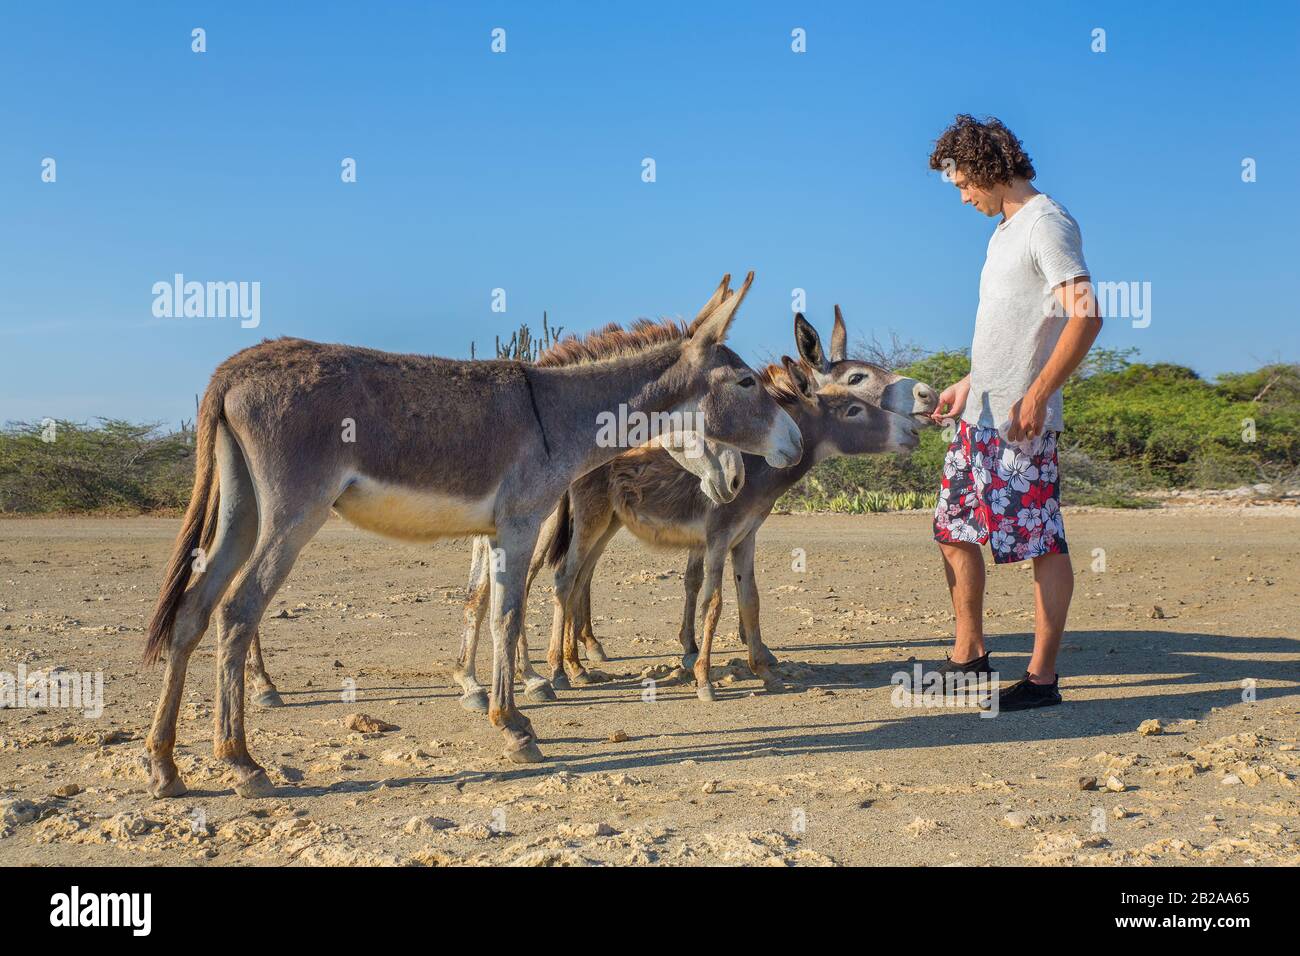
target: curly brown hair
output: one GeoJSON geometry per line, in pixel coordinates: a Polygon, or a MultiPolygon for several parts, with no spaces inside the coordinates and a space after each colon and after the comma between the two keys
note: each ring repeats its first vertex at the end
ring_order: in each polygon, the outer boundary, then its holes
{"type": "Polygon", "coordinates": [[[954,122],[938,137],[929,159],[930,169],[945,170],[945,160],[951,160],[972,184],[982,188],[1009,183],[1015,178],[1033,180],[1037,173],[1020,140],[998,118],[988,117],[982,122],[967,114],[958,114],[954,122]]]}

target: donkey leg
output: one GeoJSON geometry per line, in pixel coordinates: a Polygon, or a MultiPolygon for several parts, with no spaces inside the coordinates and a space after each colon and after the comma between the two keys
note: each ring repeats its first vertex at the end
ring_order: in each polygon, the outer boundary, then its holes
{"type": "MultiPolygon", "coordinates": [[[[524,683],[524,697],[531,702],[555,701],[556,697],[555,691],[550,681],[536,670],[532,665],[528,642],[526,625],[520,624],[519,673],[524,683]]],[[[553,513],[543,525],[529,565],[525,588],[525,600],[529,594],[537,573],[544,564],[551,536],[554,532],[558,514],[553,513]]]]}
{"type": "Polygon", "coordinates": [[[548,645],[547,662],[550,683],[555,690],[571,691],[572,687],[563,665],[563,637],[565,624],[564,611],[557,597],[553,610],[552,631],[548,645]]]}
{"type": "Polygon", "coordinates": [[[721,611],[722,595],[722,578],[725,567],[726,550],[724,546],[711,543],[706,550],[704,558],[704,581],[703,586],[704,608],[702,626],[702,647],[693,667],[697,686],[697,695],[701,700],[714,701],[715,695],[709,680],[712,643],[721,611]]]}
{"type": "Polygon", "coordinates": [[[580,481],[571,486],[569,494],[572,505],[572,533],[564,560],[555,575],[555,609],[548,660],[552,670],[552,680],[564,679],[563,653],[566,637],[570,640],[568,663],[579,682],[588,683],[586,672],[577,656],[576,644],[581,626],[578,622],[583,613],[589,614],[589,608],[584,612],[581,607],[584,580],[589,584],[591,572],[609,540],[622,525],[614,511],[607,494],[580,481]]]}
{"type": "MultiPolygon", "coordinates": [[[[566,555],[564,564],[555,573],[552,626],[547,655],[547,663],[550,681],[554,689],[568,691],[572,688],[563,666],[563,640],[566,621],[565,598],[561,591],[561,575],[571,559],[566,555]]],[[[571,540],[569,548],[570,555],[575,549],[575,543],[571,540]]]]}
{"type": "Polygon", "coordinates": [[[492,568],[491,581],[492,629],[494,646],[492,691],[489,708],[489,718],[492,724],[501,729],[506,740],[506,756],[514,762],[533,763],[543,760],[530,720],[515,706],[513,680],[517,647],[525,605],[528,562],[536,542],[540,518],[533,522],[521,518],[499,530],[496,542],[505,557],[500,567],[492,568]]]}
{"type": "MultiPolygon", "coordinates": [[[[215,548],[197,585],[187,591],[178,610],[171,644],[167,652],[162,691],[146,742],[146,749],[149,755],[149,791],[155,798],[179,796],[187,792],[173,758],[177,718],[184,689],[186,671],[191,654],[206,631],[213,610],[230,581],[234,578],[247,552],[235,554],[233,548],[215,548]]],[[[255,526],[255,512],[251,519],[255,526]]]]}
{"type": "Polygon", "coordinates": [[[523,682],[525,699],[531,702],[542,702],[553,701],[557,699],[551,682],[534,668],[529,657],[529,647],[527,637],[526,628],[521,627],[519,651],[519,675],[523,682]]]}
{"type": "Polygon", "coordinates": [[[554,586],[552,632],[548,649],[548,665],[552,684],[556,689],[570,690],[573,683],[585,684],[590,682],[577,656],[575,638],[573,631],[573,611],[582,556],[581,543],[576,529],[563,562],[554,574],[554,586]]]}
{"type": "Polygon", "coordinates": [[[595,637],[592,622],[590,580],[580,591],[580,603],[578,615],[579,629],[579,638],[585,649],[588,660],[594,663],[605,663],[609,659],[600,641],[595,637]]]}
{"type": "Polygon", "coordinates": [[[684,582],[685,596],[682,623],[679,633],[679,640],[683,649],[682,668],[693,669],[698,657],[698,649],[695,639],[695,619],[698,597],[704,578],[704,550],[692,549],[689,553],[684,582]]]}
{"type": "Polygon", "coordinates": [[[197,581],[184,595],[178,609],[171,645],[166,654],[163,687],[146,743],[149,760],[149,792],[156,798],[184,795],[186,790],[173,759],[176,726],[189,658],[206,630],[213,610],[250,554],[257,534],[258,516],[255,495],[241,453],[222,424],[218,429],[214,449],[219,475],[219,501],[216,532],[202,572],[197,575],[197,581]]]}
{"type": "Polygon", "coordinates": [[[550,681],[537,671],[531,663],[526,624],[521,624],[516,665],[516,677],[523,682],[525,699],[534,702],[544,702],[556,700],[556,696],[550,681]]]}
{"type": "MultiPolygon", "coordinates": [[[[563,597],[564,610],[563,637],[563,666],[572,684],[580,686],[592,683],[591,679],[580,658],[578,649],[579,641],[578,635],[581,627],[580,614],[582,587],[581,566],[567,580],[563,597]]],[[[560,592],[559,576],[557,573],[557,596],[560,592]]]]}
{"type": "Polygon", "coordinates": [[[583,507],[575,512],[580,520],[575,521],[574,545],[569,553],[579,555],[578,565],[567,595],[564,640],[565,666],[577,684],[590,683],[590,677],[579,659],[578,648],[584,623],[589,629],[590,607],[590,589],[595,570],[609,542],[623,525],[612,512],[583,507]]]}
{"type": "Polygon", "coordinates": [[[577,546],[571,546],[565,558],[564,564],[555,572],[555,586],[552,632],[548,654],[548,665],[551,671],[551,678],[556,687],[568,689],[573,685],[584,685],[591,682],[578,656],[574,616],[578,602],[578,583],[580,568],[580,558],[577,546]]]}
{"type": "MultiPolygon", "coordinates": [[[[482,624],[490,604],[490,575],[491,547],[486,536],[475,539],[473,563],[470,578],[470,595],[465,607],[465,627],[458,661],[454,674],[465,692],[459,701],[467,710],[486,714],[488,710],[488,692],[478,681],[476,675],[476,651],[482,624]]],[[[533,668],[529,655],[526,630],[521,627],[517,675],[525,682],[525,698],[535,702],[555,700],[555,695],[550,682],[533,668]]],[[[535,555],[530,567],[527,585],[529,589],[536,572],[543,562],[545,551],[535,555]]]]}
{"type": "MultiPolygon", "coordinates": [[[[486,537],[474,538],[474,562],[469,573],[469,590],[472,599],[465,606],[465,635],[460,644],[460,661],[455,674],[465,690],[465,696],[459,699],[465,709],[487,714],[487,693],[474,674],[474,658],[478,643],[478,637],[491,595],[491,581],[489,577],[491,550],[486,537]]],[[[528,655],[528,627],[519,627],[519,658],[516,662],[515,676],[524,682],[526,696],[531,700],[556,700],[549,681],[534,669],[528,655]]],[[[533,577],[545,559],[546,550],[537,550],[528,568],[528,590],[533,588],[533,577]]]]}
{"type": "Polygon", "coordinates": [[[272,708],[283,706],[283,702],[274,683],[267,672],[263,660],[260,642],[260,631],[256,631],[253,636],[250,646],[247,668],[247,676],[251,679],[255,696],[254,703],[261,707],[272,708]]]}
{"type": "Polygon", "coordinates": [[[732,567],[735,578],[742,633],[746,640],[750,669],[762,680],[768,692],[780,692],[781,684],[771,672],[771,654],[763,644],[760,627],[760,600],[754,572],[755,534],[751,533],[732,549],[732,567]]]}
{"type": "Polygon", "coordinates": [[[214,755],[235,773],[235,794],[246,798],[270,796],[275,790],[268,777],[248,752],[244,726],[244,679],[247,651],[267,605],[287,577],[300,551],[328,517],[328,503],[323,507],[308,507],[303,514],[287,515],[275,511],[275,503],[269,503],[267,510],[273,517],[264,521],[252,554],[219,607],[218,689],[214,720],[214,755]]]}
{"type": "Polygon", "coordinates": [[[570,596],[569,611],[566,616],[564,634],[564,665],[572,683],[578,685],[586,685],[592,683],[591,677],[582,663],[578,650],[579,644],[578,635],[581,627],[580,614],[581,595],[579,586],[575,583],[570,596]]]}
{"type": "MultiPolygon", "coordinates": [[[[757,651],[759,660],[765,661],[769,667],[776,666],[779,662],[773,653],[764,645],[760,645],[757,651]]],[[[738,635],[742,644],[749,648],[749,639],[743,616],[738,614],[738,635]]]]}
{"type": "Polygon", "coordinates": [[[594,537],[589,548],[584,548],[584,556],[578,578],[575,614],[576,637],[586,646],[588,659],[596,664],[608,660],[601,643],[592,635],[591,612],[591,586],[595,570],[609,542],[622,526],[621,522],[610,513],[606,526],[594,537]]]}
{"type": "Polygon", "coordinates": [[[472,557],[467,597],[463,613],[464,624],[458,657],[452,673],[462,689],[461,706],[472,712],[487,714],[488,708],[488,693],[476,678],[476,655],[479,636],[484,617],[488,609],[490,597],[490,548],[486,537],[475,537],[472,547],[472,557]]]}

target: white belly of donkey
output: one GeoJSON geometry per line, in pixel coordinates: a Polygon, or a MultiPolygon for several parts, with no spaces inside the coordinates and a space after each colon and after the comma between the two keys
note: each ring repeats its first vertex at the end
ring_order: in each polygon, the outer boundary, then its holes
{"type": "Polygon", "coordinates": [[[334,510],[352,524],[388,537],[418,541],[472,534],[495,534],[494,518],[495,492],[484,498],[473,500],[428,490],[415,489],[359,475],[334,502],[334,510]]]}

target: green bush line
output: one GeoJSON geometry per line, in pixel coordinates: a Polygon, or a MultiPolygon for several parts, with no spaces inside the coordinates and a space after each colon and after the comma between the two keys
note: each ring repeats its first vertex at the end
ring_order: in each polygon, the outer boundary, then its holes
{"type": "MultiPolygon", "coordinates": [[[[1189,487],[1218,488],[1263,482],[1291,488],[1300,472],[1300,364],[1277,364],[1208,381],[1181,365],[1136,363],[1134,350],[1094,350],[1065,388],[1066,426],[1060,450],[1064,504],[1143,507],[1142,491],[1189,487]]],[[[7,423],[0,431],[0,514],[173,512],[184,509],[190,495],[194,463],[194,432],[186,422],[175,432],[158,426],[102,418],[93,424],[55,421],[52,436],[48,423],[7,423]]],[[[824,460],[776,504],[779,511],[860,513],[934,507],[945,444],[940,428],[925,428],[915,453],[824,460]]],[[[899,370],[943,389],[969,371],[969,359],[963,351],[940,351],[905,366],[899,370]]]]}
{"type": "MultiPolygon", "coordinates": [[[[1300,465],[1300,364],[1274,364],[1249,373],[1223,375],[1211,383],[1184,366],[1135,363],[1136,350],[1095,349],[1064,388],[1066,426],[1059,449],[1063,504],[1134,508],[1152,505],[1140,492],[1178,488],[1223,488],[1265,482],[1293,488],[1300,465]]],[[[878,509],[872,493],[925,495],[932,506],[947,445],[939,428],[923,429],[920,445],[910,456],[884,455],[826,460],[778,502],[780,511],[841,510],[854,513],[878,509]]],[[[944,350],[902,367],[900,371],[942,389],[970,372],[966,352],[944,350]]]]}

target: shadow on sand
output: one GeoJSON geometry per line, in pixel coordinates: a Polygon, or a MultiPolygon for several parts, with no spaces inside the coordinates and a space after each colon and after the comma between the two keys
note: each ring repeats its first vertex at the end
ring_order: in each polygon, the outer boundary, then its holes
{"type": "MultiPolygon", "coordinates": [[[[899,708],[889,718],[758,724],[746,730],[710,728],[710,713],[750,694],[758,685],[752,681],[721,689],[715,704],[698,703],[698,729],[653,735],[654,746],[569,756],[565,744],[598,744],[602,738],[553,736],[539,740],[549,759],[535,766],[386,779],[388,787],[526,779],[558,771],[625,771],[675,764],[688,759],[702,763],[747,760],[759,756],[801,756],[940,746],[1025,742],[1109,736],[1153,716],[1166,721],[1204,718],[1212,708],[1242,703],[1244,681],[1256,680],[1255,698],[1260,704],[1295,694],[1300,683],[1300,642],[1285,636],[1245,637],[1191,632],[1098,630],[1070,632],[1061,656],[1063,707],[982,718],[972,709],[899,708]],[[1095,697],[1097,689],[1127,688],[1123,696],[1095,697]],[[1108,678],[1104,683],[1082,683],[1091,675],[1108,678]]],[[[909,668],[908,658],[940,662],[948,642],[937,639],[865,642],[825,648],[898,648],[898,660],[868,664],[808,663],[791,656],[814,648],[772,649],[782,661],[803,668],[800,684],[834,690],[865,689],[888,696],[892,673],[909,668]]],[[[539,732],[554,726],[566,708],[602,704],[642,706],[640,681],[623,679],[563,692],[555,703],[525,704],[527,710],[540,712],[539,732]]],[[[1006,681],[1023,674],[1032,645],[1032,633],[991,637],[992,661],[1006,681]]],[[[431,691],[434,698],[458,696],[458,691],[433,686],[360,688],[365,702],[421,697],[420,691],[431,691]],[[392,692],[387,698],[370,696],[373,691],[392,692]]],[[[371,789],[381,781],[353,781],[333,788],[294,788],[296,796],[371,789]]],[[[659,689],[660,700],[695,704],[693,686],[664,686],[659,689]]],[[[324,702],[314,692],[281,692],[286,697],[309,697],[288,706],[313,706],[324,702]]],[[[809,706],[805,715],[815,719],[816,706],[809,706]]]]}

